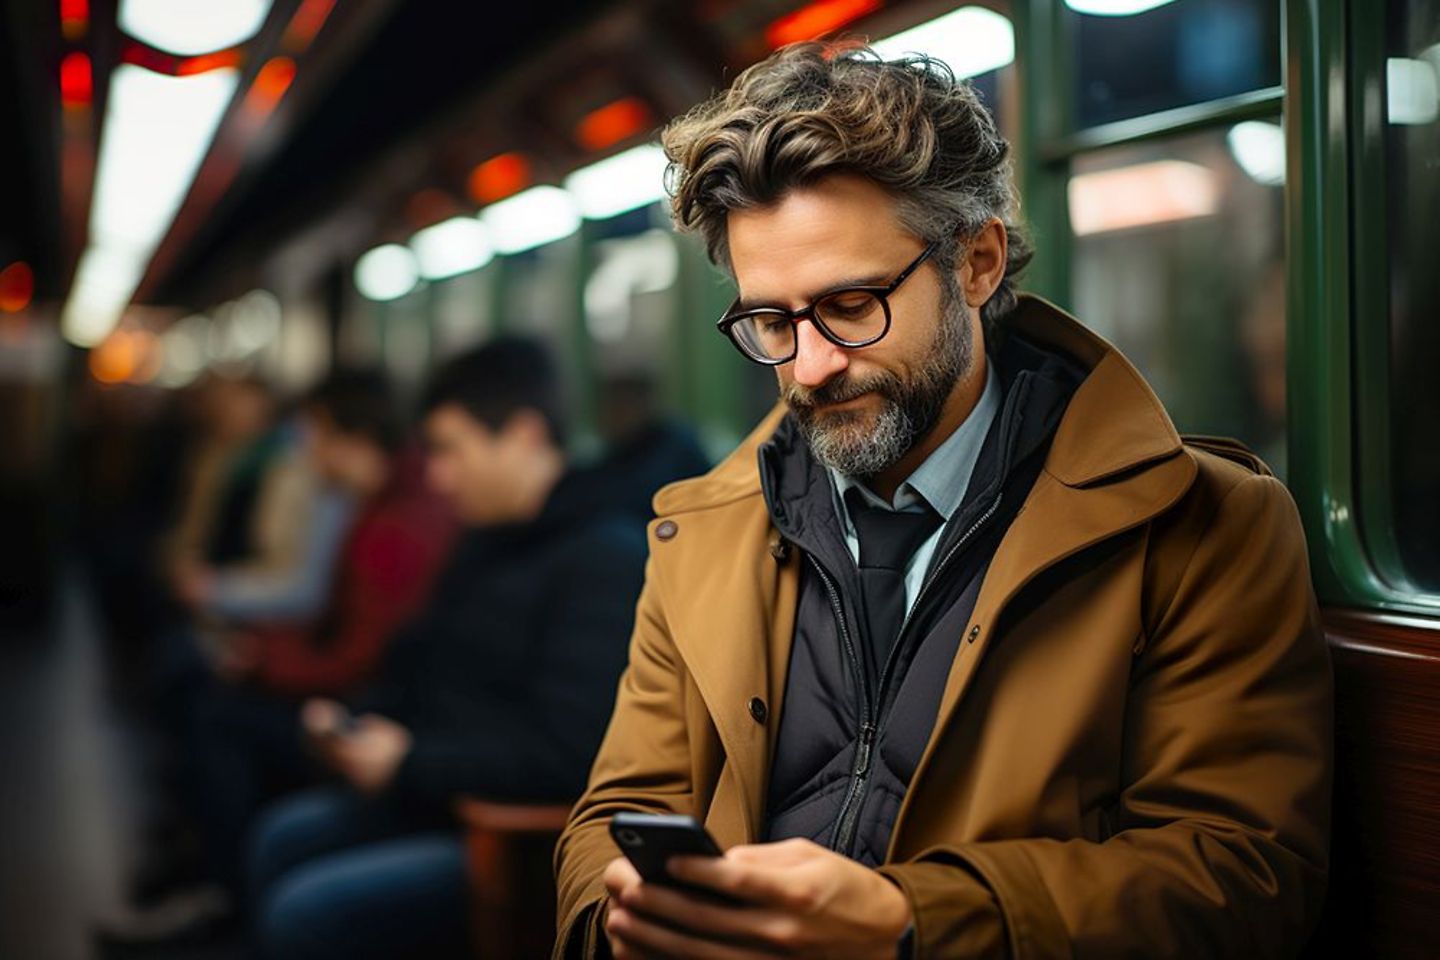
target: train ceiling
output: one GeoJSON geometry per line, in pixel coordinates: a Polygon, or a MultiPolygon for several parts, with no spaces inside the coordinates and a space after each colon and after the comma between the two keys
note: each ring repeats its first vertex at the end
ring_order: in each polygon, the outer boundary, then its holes
{"type": "Polygon", "coordinates": [[[0,0],[0,242],[0,265],[21,260],[33,267],[35,301],[53,304],[53,316],[83,292],[87,270],[110,255],[94,221],[134,198],[107,187],[96,173],[111,92],[152,76],[227,76],[235,91],[213,120],[213,140],[197,154],[192,186],[174,199],[175,212],[150,241],[127,240],[144,258],[134,283],[137,301],[201,307],[262,281],[265,264],[285,249],[318,265],[346,262],[391,233],[398,237],[537,183],[554,183],[575,167],[652,138],[657,127],[778,43],[834,28],[891,29],[957,6],[940,0],[561,0],[524,4],[457,3],[452,0],[225,0],[236,22],[210,16],[191,40],[173,25],[190,0],[0,0]]]}

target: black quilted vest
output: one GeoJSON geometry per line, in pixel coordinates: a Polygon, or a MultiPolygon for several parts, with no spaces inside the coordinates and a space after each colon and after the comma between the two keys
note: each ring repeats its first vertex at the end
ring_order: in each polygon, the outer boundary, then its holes
{"type": "Polygon", "coordinates": [[[768,841],[803,836],[868,865],[883,863],[899,808],[931,732],[951,664],[964,637],[988,563],[1040,471],[1048,445],[1081,372],[1063,358],[1011,336],[991,369],[1000,376],[1004,400],[984,443],[963,503],[946,525],[915,604],[884,665],[877,670],[865,652],[870,642],[859,609],[859,575],[844,540],[828,474],[813,457],[792,419],[787,417],[759,452],[762,483],[772,519],[780,535],[801,551],[802,572],[794,639],[775,754],[771,765],[764,836],[768,841]]]}

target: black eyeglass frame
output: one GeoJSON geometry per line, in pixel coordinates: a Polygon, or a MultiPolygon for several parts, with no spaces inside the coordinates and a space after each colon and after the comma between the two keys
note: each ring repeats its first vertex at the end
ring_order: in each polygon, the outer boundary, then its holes
{"type": "Polygon", "coordinates": [[[792,361],[798,353],[798,336],[793,338],[793,346],[788,356],[781,358],[759,357],[751,352],[732,331],[736,323],[744,319],[755,317],[784,317],[794,324],[808,318],[824,338],[837,346],[848,349],[860,348],[879,342],[887,335],[893,322],[888,297],[938,249],[938,242],[932,242],[887,285],[863,285],[843,287],[828,291],[802,308],[794,311],[778,307],[759,307],[737,313],[733,312],[740,302],[738,298],[717,322],[717,330],[728,338],[745,358],[762,365],[777,366],[792,361]],[[864,293],[874,296],[880,304],[884,317],[884,325],[876,336],[853,341],[842,338],[829,329],[816,312],[821,301],[850,293],[864,293]]]}

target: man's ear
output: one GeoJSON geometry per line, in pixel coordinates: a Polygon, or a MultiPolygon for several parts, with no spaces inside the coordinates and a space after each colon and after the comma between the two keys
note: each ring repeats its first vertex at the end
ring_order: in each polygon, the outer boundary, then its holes
{"type": "Polygon", "coordinates": [[[957,267],[957,279],[966,302],[971,308],[979,308],[990,299],[1003,281],[1007,259],[1008,239],[1004,224],[997,218],[991,218],[972,237],[964,248],[964,257],[957,267]]]}
{"type": "Polygon", "coordinates": [[[538,411],[531,408],[520,408],[511,414],[505,422],[501,432],[504,438],[520,441],[527,447],[553,445],[554,441],[546,419],[538,411]]]}

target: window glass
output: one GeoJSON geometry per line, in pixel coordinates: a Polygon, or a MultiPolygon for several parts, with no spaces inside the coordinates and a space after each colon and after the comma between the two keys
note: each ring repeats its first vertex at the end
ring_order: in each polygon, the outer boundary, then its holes
{"type": "Polygon", "coordinates": [[[1285,278],[1282,240],[1284,143],[1279,124],[1258,121],[1168,140],[1098,151],[1075,159],[1068,193],[1073,239],[1073,302],[1078,318],[1116,345],[1144,373],[1182,432],[1227,436],[1242,440],[1283,476],[1285,455],[1285,278]]]}
{"type": "Polygon", "coordinates": [[[1140,13],[1122,16],[1105,16],[1077,11],[1116,6],[1112,1],[1097,5],[1093,0],[1067,0],[1065,11],[1073,68],[1073,120],[1077,129],[1225,97],[1280,84],[1280,17],[1282,4],[1274,0],[1176,0],[1140,13]]]}
{"type": "Polygon", "coordinates": [[[1390,366],[1390,484],[1396,542],[1405,571],[1413,582],[1430,590],[1440,589],[1440,442],[1440,378],[1435,375],[1440,358],[1440,273],[1434,263],[1440,245],[1440,99],[1440,0],[1402,0],[1388,4],[1385,144],[1388,239],[1390,366]]]}

